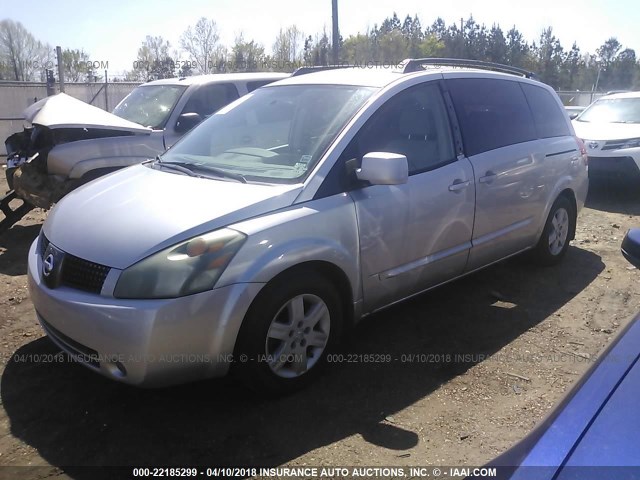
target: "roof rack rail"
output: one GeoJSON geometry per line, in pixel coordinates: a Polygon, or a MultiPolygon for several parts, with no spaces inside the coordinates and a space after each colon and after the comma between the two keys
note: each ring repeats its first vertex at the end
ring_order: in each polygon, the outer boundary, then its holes
{"type": "Polygon", "coordinates": [[[537,75],[533,72],[520,68],[502,64],[491,62],[475,60],[450,58],[422,58],[418,59],[407,59],[400,63],[402,73],[409,73],[423,70],[423,66],[427,65],[468,67],[484,69],[517,75],[527,78],[537,78],[537,75]]]}
{"type": "Polygon", "coordinates": [[[349,65],[324,65],[322,66],[307,66],[298,68],[292,73],[292,77],[321,71],[346,68],[352,67],[349,65]]]}

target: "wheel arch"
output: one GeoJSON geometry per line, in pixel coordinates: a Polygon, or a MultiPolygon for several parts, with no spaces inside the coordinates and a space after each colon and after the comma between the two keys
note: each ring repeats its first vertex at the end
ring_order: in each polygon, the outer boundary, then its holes
{"type": "MultiPolygon", "coordinates": [[[[252,300],[252,306],[256,302],[259,296],[265,294],[269,288],[278,283],[283,282],[289,277],[294,277],[302,275],[317,275],[323,278],[334,287],[340,299],[345,326],[347,330],[355,323],[354,301],[352,287],[346,272],[335,264],[324,260],[310,260],[288,267],[277,274],[266,283],[256,297],[252,300]]],[[[249,314],[250,306],[245,316],[249,314]]]]}
{"type": "Polygon", "coordinates": [[[554,203],[558,198],[563,197],[567,199],[571,205],[573,210],[574,220],[571,224],[568,239],[571,240],[575,239],[576,226],[577,222],[577,203],[575,194],[573,190],[569,188],[566,188],[558,194],[554,203]]]}

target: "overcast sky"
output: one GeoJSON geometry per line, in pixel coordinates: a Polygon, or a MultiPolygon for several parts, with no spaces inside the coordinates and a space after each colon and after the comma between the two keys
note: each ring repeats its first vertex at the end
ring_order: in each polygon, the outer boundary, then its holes
{"type": "MultiPolygon", "coordinates": [[[[28,2],[13,0],[0,0],[0,19],[9,18],[21,22],[38,40],[67,48],[85,49],[93,60],[108,62],[111,76],[131,69],[139,47],[146,35],[161,35],[177,48],[183,31],[203,16],[217,20],[223,44],[230,47],[237,34],[243,33],[246,40],[258,40],[269,53],[279,29],[294,24],[307,35],[321,32],[324,27],[331,32],[331,0],[111,0],[100,2],[85,0],[32,0],[28,2]]],[[[538,39],[543,28],[551,25],[566,50],[576,41],[582,52],[593,52],[608,38],[614,36],[627,48],[633,48],[640,55],[640,10],[637,0],[541,0],[518,2],[503,0],[453,0],[447,1],[407,0],[373,3],[363,0],[339,0],[340,33],[344,37],[365,31],[396,11],[399,17],[417,14],[425,27],[441,16],[448,25],[473,15],[475,20],[488,26],[497,23],[506,31],[514,25],[521,31],[529,43],[538,39]]]]}

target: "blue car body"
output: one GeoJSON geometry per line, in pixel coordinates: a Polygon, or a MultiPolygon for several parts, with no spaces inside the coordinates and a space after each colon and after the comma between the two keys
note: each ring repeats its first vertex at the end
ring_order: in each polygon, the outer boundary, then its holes
{"type": "MultiPolygon", "coordinates": [[[[490,466],[498,467],[498,477],[514,479],[551,479],[555,480],[576,479],[640,479],[640,362],[640,313],[620,333],[606,350],[597,359],[594,364],[558,405],[551,414],[520,442],[492,462],[490,466]]],[[[629,261],[638,267],[640,263],[640,228],[628,232],[622,244],[622,252],[629,261]]]]}

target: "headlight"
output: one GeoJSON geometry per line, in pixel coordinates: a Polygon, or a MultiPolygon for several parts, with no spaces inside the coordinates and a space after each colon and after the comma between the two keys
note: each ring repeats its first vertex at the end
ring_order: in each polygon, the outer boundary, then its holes
{"type": "Polygon", "coordinates": [[[117,283],[114,293],[115,298],[151,299],[156,298],[173,298],[201,292],[212,288],[245,240],[246,235],[230,229],[223,229],[196,237],[161,251],[142,260],[123,271],[117,283]]]}
{"type": "Polygon", "coordinates": [[[635,139],[630,139],[625,141],[619,148],[622,149],[633,148],[640,147],[640,138],[633,138],[635,139]]]}

